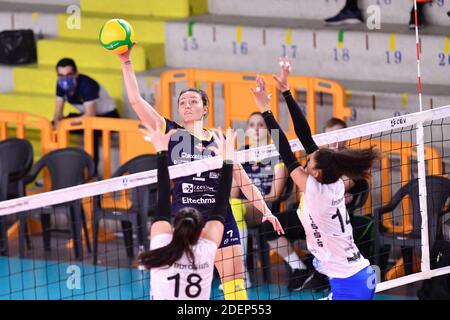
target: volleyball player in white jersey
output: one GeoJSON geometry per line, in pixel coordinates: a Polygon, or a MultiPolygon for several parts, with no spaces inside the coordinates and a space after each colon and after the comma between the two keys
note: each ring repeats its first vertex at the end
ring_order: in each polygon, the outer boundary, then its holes
{"type": "Polygon", "coordinates": [[[344,175],[352,179],[368,177],[372,162],[379,156],[372,148],[364,149],[351,149],[336,151],[327,148],[319,149],[312,138],[310,127],[296,102],[293,98],[287,83],[287,77],[290,71],[290,61],[283,58],[280,62],[281,68],[281,75],[274,77],[287,103],[294,125],[295,131],[307,154],[307,166],[306,171],[301,167],[291,150],[288,140],[276,121],[269,107],[270,97],[266,92],[264,80],[258,76],[256,90],[252,90],[255,100],[263,115],[274,142],[293,180],[303,194],[298,211],[299,218],[305,230],[308,249],[314,256],[314,266],[319,272],[328,276],[330,280],[331,292],[330,296],[332,300],[372,299],[376,287],[374,271],[369,265],[369,261],[362,256],[354,242],[352,234],[352,228],[345,204],[345,198],[346,182],[341,179],[344,175]]]}
{"type": "Polygon", "coordinates": [[[220,175],[220,184],[217,197],[217,201],[205,225],[202,215],[197,209],[188,207],[182,208],[174,218],[173,226],[171,222],[170,181],[168,167],[168,157],[167,153],[169,140],[175,129],[164,135],[158,125],[155,129],[149,128],[147,133],[158,153],[157,163],[158,167],[158,201],[156,215],[151,227],[151,235],[150,250],[141,254],[138,258],[140,264],[151,270],[150,296],[154,300],[173,300],[178,299],[183,300],[190,299],[207,300],[210,296],[216,253],[223,236],[224,226],[232,181],[232,177],[234,145],[234,135],[228,132],[226,143],[223,135],[215,135],[219,146],[214,150],[224,157],[223,165],[220,175]]]}

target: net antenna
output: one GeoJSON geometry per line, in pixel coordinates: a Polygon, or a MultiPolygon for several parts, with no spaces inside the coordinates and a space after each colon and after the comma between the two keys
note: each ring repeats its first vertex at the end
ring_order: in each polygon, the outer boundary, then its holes
{"type": "MultiPolygon", "coordinates": [[[[425,278],[431,277],[430,270],[430,260],[428,220],[427,196],[425,162],[424,139],[424,134],[423,121],[419,121],[417,124],[416,138],[417,142],[418,174],[419,195],[419,201],[422,226],[421,238],[422,244],[422,251],[421,270],[424,274],[425,278]]],[[[419,102],[419,112],[423,111],[422,93],[421,76],[421,63],[420,59],[421,51],[421,44],[419,36],[418,23],[417,0],[414,0],[415,31],[416,41],[417,72],[417,79],[419,102]]]]}

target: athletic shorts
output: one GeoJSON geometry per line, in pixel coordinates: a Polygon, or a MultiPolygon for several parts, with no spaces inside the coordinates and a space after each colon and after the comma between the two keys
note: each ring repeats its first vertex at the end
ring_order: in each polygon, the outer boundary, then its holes
{"type": "Polygon", "coordinates": [[[372,300],[375,292],[376,284],[376,276],[375,272],[371,266],[368,266],[352,276],[347,278],[330,278],[330,285],[331,289],[330,300],[372,300]]]}
{"type": "MultiPolygon", "coordinates": [[[[236,221],[230,207],[227,207],[228,212],[225,218],[224,231],[222,239],[220,244],[218,248],[222,248],[241,244],[240,238],[239,231],[236,221]]],[[[205,222],[208,221],[208,214],[203,212],[203,218],[205,222]]],[[[172,207],[172,217],[175,217],[174,211],[179,209],[172,207]]]]}
{"type": "Polygon", "coordinates": [[[221,243],[220,242],[219,248],[222,248],[241,244],[240,239],[238,227],[235,219],[233,214],[232,214],[231,210],[229,210],[227,215],[226,216],[224,227],[224,232],[221,243]]]}

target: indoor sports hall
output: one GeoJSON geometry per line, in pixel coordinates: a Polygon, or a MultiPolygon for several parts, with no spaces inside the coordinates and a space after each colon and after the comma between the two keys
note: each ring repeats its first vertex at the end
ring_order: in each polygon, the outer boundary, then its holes
{"type": "Polygon", "coordinates": [[[308,300],[331,299],[424,300],[450,300],[450,0],[0,0],[0,300],[148,300],[164,297],[179,299],[247,300],[308,300]],[[337,294],[355,286],[350,281],[364,281],[370,296],[337,294]],[[363,164],[350,156],[369,149],[374,155],[368,167],[353,175],[363,164]],[[178,243],[184,243],[179,255],[165,264],[155,264],[157,250],[163,260],[172,255],[178,243]],[[200,225],[196,240],[180,234],[191,222],[200,225]],[[179,218],[186,208],[200,217],[198,221],[190,217],[179,218]],[[162,228],[169,242],[157,249],[162,228]],[[225,209],[217,213],[220,196],[226,197],[225,209]],[[208,244],[211,252],[199,249],[199,239],[208,244]],[[289,165],[287,155],[294,153],[295,168],[289,165]],[[303,140],[309,131],[314,150],[303,140]],[[173,272],[173,276],[160,278],[156,272],[173,272]],[[221,135],[230,127],[235,135],[221,135]],[[162,181],[167,168],[170,181],[162,181]],[[227,181],[225,167],[233,172],[227,181]],[[337,178],[326,182],[331,171],[337,178]],[[283,148],[283,132],[289,141],[283,148]]]}

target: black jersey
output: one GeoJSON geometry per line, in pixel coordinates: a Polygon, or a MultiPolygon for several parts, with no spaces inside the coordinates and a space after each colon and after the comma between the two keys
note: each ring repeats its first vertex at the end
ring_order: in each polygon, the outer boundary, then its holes
{"type": "MultiPolygon", "coordinates": [[[[220,169],[218,169],[196,174],[180,177],[173,180],[174,186],[172,194],[172,213],[174,214],[184,207],[192,207],[198,210],[206,216],[207,216],[216,203],[216,194],[220,180],[220,169]]],[[[203,159],[216,156],[208,147],[213,146],[217,147],[211,131],[208,139],[204,139],[194,136],[181,126],[171,120],[165,119],[165,133],[175,128],[177,131],[171,138],[168,149],[169,159],[169,165],[175,165],[203,159]]]]}

